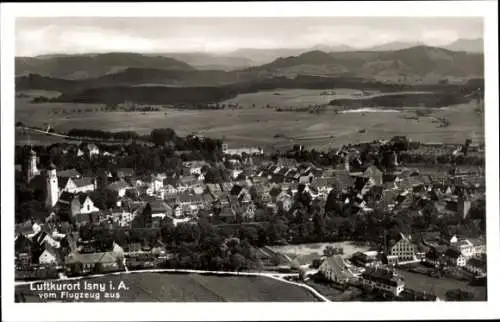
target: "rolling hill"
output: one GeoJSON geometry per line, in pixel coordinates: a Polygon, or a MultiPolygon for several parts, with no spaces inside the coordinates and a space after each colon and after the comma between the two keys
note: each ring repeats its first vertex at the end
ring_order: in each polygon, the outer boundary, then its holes
{"type": "Polygon", "coordinates": [[[393,42],[386,43],[379,45],[374,46],[372,47],[362,49],[365,51],[393,51],[405,49],[413,47],[422,45],[421,43],[417,43],[403,42],[395,41],[393,42]]]}
{"type": "Polygon", "coordinates": [[[93,78],[116,72],[130,67],[185,71],[195,70],[196,69],[184,62],[169,57],[153,56],[131,53],[107,53],[105,54],[60,55],[53,55],[37,57],[16,57],[15,64],[15,70],[16,76],[30,74],[37,74],[50,77],[69,79],[80,79],[93,78]]]}
{"type": "Polygon", "coordinates": [[[454,51],[462,51],[474,53],[483,53],[484,49],[484,43],[483,39],[479,38],[477,39],[459,39],[445,47],[446,49],[454,51]]]}
{"type": "Polygon", "coordinates": [[[342,88],[372,89],[394,91],[402,89],[400,81],[392,81],[391,77],[411,77],[422,78],[431,75],[435,81],[427,83],[420,81],[407,83],[411,90],[428,85],[432,87],[445,78],[482,79],[484,66],[483,55],[479,53],[456,52],[441,48],[425,46],[418,46],[399,50],[385,51],[326,52],[319,50],[310,51],[296,56],[279,58],[270,63],[235,71],[211,70],[198,70],[183,62],[169,57],[152,56],[136,54],[113,54],[65,56],[52,56],[25,60],[21,58],[16,61],[16,68],[23,67],[20,71],[35,70],[41,72],[16,77],[16,90],[48,90],[64,93],[56,100],[62,102],[98,102],[113,103],[125,100],[148,103],[175,104],[186,103],[195,104],[219,101],[230,98],[240,93],[246,93],[283,88],[321,89],[342,88]],[[85,71],[87,76],[83,78],[75,77],[77,73],[85,71]],[[83,65],[72,65],[78,62],[83,65]]]}
{"type": "Polygon", "coordinates": [[[200,70],[219,70],[228,71],[237,69],[241,69],[257,65],[259,64],[247,57],[240,57],[236,55],[222,54],[196,53],[197,52],[191,53],[166,53],[161,55],[168,57],[184,62],[200,70]]]}
{"type": "Polygon", "coordinates": [[[268,64],[248,69],[248,70],[275,75],[294,75],[298,74],[327,75],[337,74],[364,77],[369,77],[401,75],[411,75],[422,76],[433,74],[439,77],[482,77],[484,68],[483,55],[474,53],[456,52],[441,48],[425,46],[416,46],[409,48],[392,51],[370,51],[336,52],[327,53],[322,51],[312,51],[296,56],[280,58],[268,64]]]}

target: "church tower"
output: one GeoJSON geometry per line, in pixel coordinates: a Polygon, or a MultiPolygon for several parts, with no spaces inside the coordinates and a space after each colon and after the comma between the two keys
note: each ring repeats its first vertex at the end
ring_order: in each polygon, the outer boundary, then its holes
{"type": "Polygon", "coordinates": [[[37,167],[37,157],[36,152],[31,149],[30,150],[28,154],[28,157],[25,159],[23,172],[25,181],[26,183],[30,183],[32,179],[40,173],[37,167]]]}
{"type": "Polygon", "coordinates": [[[46,174],[46,207],[48,208],[52,208],[57,203],[59,196],[59,189],[57,176],[56,172],[56,168],[52,162],[48,168],[47,167],[46,174]]]}

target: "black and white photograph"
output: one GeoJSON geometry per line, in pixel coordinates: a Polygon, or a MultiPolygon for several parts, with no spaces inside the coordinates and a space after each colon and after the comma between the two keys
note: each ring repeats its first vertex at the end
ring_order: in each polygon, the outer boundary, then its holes
{"type": "MultiPolygon", "coordinates": [[[[498,169],[498,18],[485,13],[498,4],[478,0],[476,12],[453,13],[459,3],[451,1],[426,11],[434,4],[413,2],[416,11],[371,14],[354,3],[289,3],[298,10],[292,15],[282,4],[232,3],[224,15],[216,10],[230,4],[178,3],[142,14],[147,4],[132,4],[138,11],[116,4],[115,11],[90,6],[81,11],[67,3],[60,14],[50,13],[49,4],[37,4],[41,12],[16,9],[9,42],[2,36],[2,49],[13,56],[2,63],[2,281],[8,281],[10,289],[3,288],[2,302],[12,298],[11,318],[34,303],[58,303],[62,309],[71,303],[126,303],[132,311],[137,303],[241,303],[275,303],[278,311],[304,303],[328,302],[333,307],[357,303],[348,310],[363,311],[363,306],[385,310],[384,302],[432,304],[435,312],[448,302],[465,302],[458,306],[484,308],[481,314],[492,317],[497,296],[493,281],[499,268],[498,169]],[[346,14],[335,15],[335,5],[346,14]]],[[[394,2],[378,3],[378,8],[390,8],[394,2]]],[[[51,305],[44,313],[60,311],[51,305]]],[[[461,3],[474,9],[474,1],[461,3]]]]}

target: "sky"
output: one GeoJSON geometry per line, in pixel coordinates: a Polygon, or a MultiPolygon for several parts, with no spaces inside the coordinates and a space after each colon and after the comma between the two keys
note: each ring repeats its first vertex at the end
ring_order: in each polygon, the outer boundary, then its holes
{"type": "Polygon", "coordinates": [[[148,17],[126,18],[100,17],[59,17],[55,18],[16,18],[16,56],[33,56],[45,54],[59,54],[121,52],[157,53],[180,52],[195,52],[226,53],[242,48],[259,48],[263,49],[282,48],[307,48],[319,45],[333,46],[343,44],[356,48],[365,48],[394,41],[423,43],[432,46],[446,45],[460,38],[473,39],[483,37],[483,18],[465,17],[308,17],[248,18],[163,18],[148,17]]]}

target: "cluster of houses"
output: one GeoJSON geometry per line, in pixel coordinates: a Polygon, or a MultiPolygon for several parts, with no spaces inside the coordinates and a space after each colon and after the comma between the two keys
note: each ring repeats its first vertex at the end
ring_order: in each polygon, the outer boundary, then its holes
{"type": "Polygon", "coordinates": [[[375,251],[355,252],[348,260],[339,254],[324,258],[319,266],[318,271],[327,280],[337,284],[349,284],[390,293],[398,297],[405,289],[404,279],[399,276],[395,269],[399,265],[410,263],[426,263],[437,268],[448,267],[458,267],[470,272],[477,276],[486,276],[486,248],[485,241],[480,239],[470,239],[453,237],[448,241],[436,241],[431,238],[418,242],[412,241],[412,237],[401,234],[399,240],[395,241],[382,252],[375,251]]]}
{"type": "MultiPolygon", "coordinates": [[[[182,175],[159,173],[148,176],[137,176],[134,169],[122,168],[105,174],[107,178],[105,188],[116,193],[118,197],[116,205],[109,209],[98,209],[90,196],[102,183],[95,177],[84,177],[75,169],[58,170],[53,164],[43,171],[38,170],[36,153],[31,151],[21,170],[24,180],[30,185],[42,187],[46,194],[46,207],[51,214],[47,219],[57,218],[75,223],[77,227],[108,224],[112,227],[132,227],[137,216],[149,215],[152,220],[146,224],[152,227],[159,227],[166,219],[175,224],[196,221],[201,212],[224,222],[229,222],[238,216],[247,221],[255,220],[256,210],[263,207],[275,212],[279,209],[290,210],[295,196],[299,191],[309,194],[312,200],[318,200],[324,203],[333,190],[337,201],[350,205],[359,213],[369,216],[376,208],[392,212],[395,216],[401,211],[412,211],[417,216],[421,216],[423,207],[427,204],[435,208],[440,215],[464,218],[468,216],[473,198],[483,193],[484,183],[477,182],[477,174],[455,170],[453,175],[424,173],[416,169],[400,168],[396,153],[391,156],[392,170],[384,172],[371,164],[362,164],[358,152],[342,147],[336,154],[344,156],[345,162],[341,168],[321,168],[308,162],[298,162],[294,159],[281,158],[276,161],[263,160],[261,149],[245,151],[233,151],[224,146],[225,157],[224,162],[230,165],[223,169],[229,172],[230,181],[219,183],[206,183],[207,170],[214,166],[202,161],[183,162],[182,175]]],[[[485,253],[484,244],[465,240],[458,240],[442,251],[430,244],[414,243],[409,236],[403,236],[385,249],[387,264],[398,264],[418,260],[425,260],[430,263],[445,260],[449,265],[462,266],[474,272],[483,272],[481,254],[485,253]]],[[[115,269],[111,259],[117,257],[104,254],[73,257],[77,263],[102,262],[101,269],[115,269]]],[[[104,152],[91,143],[82,148],[78,148],[78,152],[92,157],[104,152]]],[[[367,255],[357,260],[372,263],[372,256],[367,255]]],[[[95,269],[85,264],[77,269],[85,271],[95,269]]]]}

